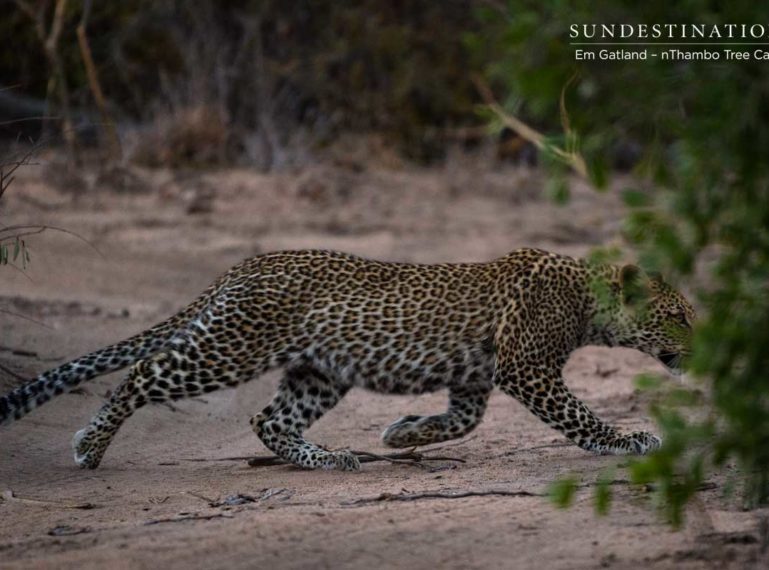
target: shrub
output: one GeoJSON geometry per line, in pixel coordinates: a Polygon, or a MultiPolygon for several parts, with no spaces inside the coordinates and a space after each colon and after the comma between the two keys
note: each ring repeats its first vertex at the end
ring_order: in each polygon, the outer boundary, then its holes
{"type": "Polygon", "coordinates": [[[769,69],[765,61],[713,62],[683,61],[575,61],[569,43],[568,26],[573,23],[769,23],[769,7],[745,1],[722,3],[693,0],[683,3],[582,1],[570,3],[511,0],[500,14],[499,8],[482,8],[477,15],[486,25],[484,34],[467,39],[496,91],[504,94],[507,110],[552,132],[559,132],[559,100],[563,88],[576,72],[578,80],[566,95],[570,129],[595,181],[605,178],[608,159],[621,143],[631,142],[640,149],[634,187],[624,192],[630,211],[625,223],[626,237],[639,248],[640,262],[650,270],[660,270],[692,288],[703,310],[695,331],[691,372],[704,383],[708,393],[707,403],[696,403],[693,391],[680,390],[652,408],[666,441],[660,453],[631,464],[635,480],[655,485],[673,522],[681,521],[682,509],[711,470],[735,460],[741,468],[739,477],[746,502],[755,504],[769,501],[769,250],[769,69]],[[694,413],[685,411],[694,404],[694,413]]]}

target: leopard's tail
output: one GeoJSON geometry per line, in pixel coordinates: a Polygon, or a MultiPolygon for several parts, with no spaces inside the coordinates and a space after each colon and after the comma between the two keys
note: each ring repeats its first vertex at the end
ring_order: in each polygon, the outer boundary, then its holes
{"type": "Polygon", "coordinates": [[[194,302],[175,315],[149,329],[127,339],[80,357],[43,373],[0,398],[0,425],[17,420],[54,397],[72,390],[84,382],[105,374],[121,369],[161,351],[177,332],[184,329],[188,322],[196,316],[207,303],[214,289],[213,285],[194,302]]]}

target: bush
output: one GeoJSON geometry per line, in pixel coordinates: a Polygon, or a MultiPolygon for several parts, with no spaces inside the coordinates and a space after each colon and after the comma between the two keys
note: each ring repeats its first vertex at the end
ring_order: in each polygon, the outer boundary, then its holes
{"type": "MultiPolygon", "coordinates": [[[[300,126],[312,132],[321,146],[341,133],[376,131],[394,140],[409,157],[427,160],[441,156],[446,140],[443,130],[478,121],[472,110],[477,98],[470,79],[468,54],[461,38],[480,24],[473,19],[473,0],[392,2],[383,0],[343,3],[330,0],[298,0],[294,2],[237,0],[230,2],[155,2],[148,0],[131,0],[117,3],[94,2],[90,19],[91,47],[105,93],[123,120],[154,122],[159,111],[184,114],[187,109],[213,108],[235,135],[262,131],[273,140],[300,126]]],[[[21,85],[20,92],[44,99],[49,75],[29,18],[13,7],[8,18],[0,22],[0,30],[14,38],[14,49],[0,54],[0,74],[21,85]]],[[[60,44],[60,53],[75,100],[87,105],[90,95],[74,32],[82,4],[69,2],[60,44]]]]}
{"type": "Polygon", "coordinates": [[[486,24],[485,33],[468,39],[494,89],[506,95],[505,104],[509,112],[559,133],[559,100],[563,88],[576,72],[579,80],[565,93],[570,126],[594,179],[603,179],[611,153],[628,141],[640,149],[635,186],[624,194],[631,210],[625,224],[627,238],[638,246],[641,265],[663,272],[692,287],[703,310],[695,331],[691,372],[704,383],[709,394],[706,404],[696,404],[693,391],[675,390],[676,396],[653,406],[652,411],[662,429],[665,443],[660,453],[633,463],[631,470],[637,482],[654,483],[673,522],[681,522],[682,509],[712,469],[737,461],[745,499],[750,505],[769,501],[769,259],[769,69],[764,61],[714,62],[678,61],[575,61],[569,42],[570,23],[769,23],[769,6],[743,1],[721,3],[693,0],[682,3],[658,2],[573,2],[532,2],[513,0],[500,15],[499,8],[483,8],[477,16],[486,24]],[[685,410],[694,403],[694,414],[685,410]]]}

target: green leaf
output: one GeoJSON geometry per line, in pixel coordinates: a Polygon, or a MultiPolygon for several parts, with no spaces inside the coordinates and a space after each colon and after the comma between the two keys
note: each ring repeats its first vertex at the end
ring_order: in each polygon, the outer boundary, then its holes
{"type": "Polygon", "coordinates": [[[572,476],[567,477],[555,480],[548,488],[548,495],[551,502],[560,508],[566,508],[571,506],[577,489],[578,481],[572,476]]]}
{"type": "Polygon", "coordinates": [[[664,384],[664,380],[659,374],[650,374],[641,374],[635,377],[634,382],[635,389],[646,391],[658,390],[664,384]]]}
{"type": "Polygon", "coordinates": [[[607,165],[603,159],[598,158],[590,161],[588,168],[588,173],[590,180],[594,187],[600,191],[606,190],[609,178],[607,165]]]}
{"type": "Polygon", "coordinates": [[[591,249],[587,257],[589,263],[599,265],[618,263],[622,258],[622,253],[620,249],[615,246],[604,247],[602,246],[598,246],[591,249]]]}
{"type": "Polygon", "coordinates": [[[601,477],[597,483],[594,492],[594,501],[597,514],[602,516],[607,514],[611,505],[612,497],[611,480],[607,477],[601,477]]]}
{"type": "Polygon", "coordinates": [[[562,176],[555,176],[550,178],[546,184],[546,193],[549,199],[559,205],[564,205],[569,201],[570,195],[570,190],[568,180],[562,176]]]}
{"type": "Polygon", "coordinates": [[[622,194],[622,199],[626,206],[633,208],[649,207],[652,203],[651,196],[647,193],[639,190],[627,189],[622,194]]]}

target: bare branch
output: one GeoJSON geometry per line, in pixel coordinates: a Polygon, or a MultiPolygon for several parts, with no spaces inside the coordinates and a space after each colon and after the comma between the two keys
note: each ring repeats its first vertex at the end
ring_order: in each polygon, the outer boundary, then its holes
{"type": "Polygon", "coordinates": [[[57,226],[45,225],[31,225],[21,225],[0,227],[0,232],[15,232],[20,231],[25,232],[29,229],[28,233],[22,233],[4,236],[0,235],[0,240],[5,240],[12,239],[18,235],[19,237],[29,235],[34,235],[46,230],[52,230],[70,235],[78,239],[93,249],[98,255],[104,259],[106,258],[93,243],[84,237],[77,233],[57,226]]]}
{"type": "Polygon", "coordinates": [[[13,180],[15,171],[22,166],[31,164],[31,159],[38,147],[37,145],[34,145],[22,155],[20,159],[4,163],[0,163],[0,199],[13,180]]]}
{"type": "MultiPolygon", "coordinates": [[[[583,157],[575,150],[565,150],[547,142],[545,135],[537,131],[516,117],[508,114],[495,99],[491,90],[487,83],[475,74],[472,79],[485,104],[505,126],[517,133],[520,137],[533,144],[539,149],[551,152],[571,167],[576,172],[585,179],[589,178],[587,167],[583,157]]],[[[562,91],[561,98],[561,117],[563,125],[568,128],[568,118],[565,114],[564,95],[566,87],[575,79],[573,75],[562,91]]],[[[572,134],[568,130],[566,134],[572,134]]]]}
{"type": "MultiPolygon", "coordinates": [[[[452,462],[465,463],[464,459],[454,457],[442,456],[428,456],[412,449],[408,451],[383,455],[365,451],[351,450],[352,453],[356,455],[361,463],[366,463],[384,461],[396,464],[403,464],[424,467],[423,462],[430,461],[448,461],[452,462]]],[[[181,460],[186,461],[197,462],[220,461],[247,461],[249,466],[254,467],[262,467],[291,464],[291,463],[277,456],[237,456],[233,457],[228,457],[211,459],[205,458],[186,458],[181,460]]]]}
{"type": "Polygon", "coordinates": [[[87,23],[91,8],[91,0],[84,1],[82,16],[76,31],[80,50],[88,79],[90,89],[102,119],[100,125],[107,141],[108,159],[113,160],[119,159],[122,153],[120,143],[114,123],[108,109],[91,51],[86,31],[87,23]]]}
{"type": "Polygon", "coordinates": [[[1,497],[3,501],[23,503],[26,504],[44,506],[48,508],[53,507],[57,507],[67,509],[77,509],[86,510],[95,508],[97,506],[92,503],[66,503],[58,501],[54,501],[35,499],[25,498],[16,496],[12,490],[9,489],[2,492],[2,496],[1,497]]]}
{"type": "MultiPolygon", "coordinates": [[[[463,459],[451,457],[426,456],[413,450],[405,452],[391,454],[381,455],[365,451],[350,450],[356,455],[360,463],[366,463],[382,461],[393,463],[412,465],[420,467],[425,467],[423,463],[426,461],[451,461],[465,463],[463,459]]],[[[249,458],[238,458],[241,459],[247,459],[249,467],[262,467],[289,464],[291,463],[277,456],[256,456],[249,458]]]]}
{"type": "Polygon", "coordinates": [[[398,494],[382,493],[376,497],[364,498],[342,502],[342,506],[354,506],[364,504],[381,502],[402,501],[430,500],[441,499],[458,499],[472,497],[505,496],[512,497],[542,497],[547,495],[541,493],[537,493],[524,490],[517,491],[495,490],[485,490],[481,491],[460,491],[456,492],[448,491],[431,491],[420,493],[402,493],[398,494]]]}
{"type": "Polygon", "coordinates": [[[25,320],[39,325],[52,330],[54,328],[50,326],[41,321],[32,318],[16,312],[1,308],[0,309],[0,313],[5,314],[25,320]]]}
{"type": "Polygon", "coordinates": [[[207,520],[222,518],[233,518],[233,515],[225,513],[216,513],[209,515],[190,515],[167,518],[155,519],[145,522],[144,525],[147,526],[164,523],[174,523],[186,521],[207,520]]]}
{"type": "Polygon", "coordinates": [[[25,382],[29,380],[28,378],[24,377],[2,364],[0,364],[0,371],[1,371],[18,380],[25,382]]]}
{"type": "Polygon", "coordinates": [[[4,351],[9,352],[14,355],[27,357],[31,357],[35,358],[39,356],[37,352],[33,351],[29,351],[22,349],[18,349],[11,347],[0,345],[0,351],[4,351]]]}
{"type": "Polygon", "coordinates": [[[66,8],[67,0],[56,0],[55,9],[50,32],[46,44],[46,49],[55,50],[58,44],[61,34],[63,22],[63,18],[66,8]]]}

